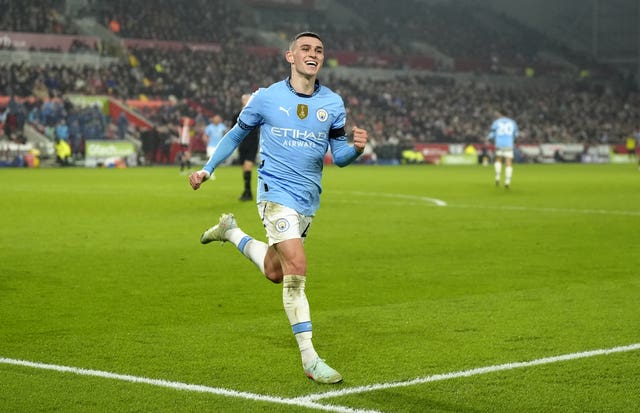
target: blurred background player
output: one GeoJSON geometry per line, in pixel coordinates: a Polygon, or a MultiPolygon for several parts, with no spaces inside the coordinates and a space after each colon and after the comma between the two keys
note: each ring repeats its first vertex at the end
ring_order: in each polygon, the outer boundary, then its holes
{"type": "MultiPolygon", "coordinates": [[[[255,163],[259,142],[259,127],[255,127],[245,138],[238,147],[239,156],[239,160],[242,166],[243,175],[244,189],[239,199],[242,201],[251,201],[253,198],[251,187],[251,183],[252,169],[255,163]]],[[[244,94],[242,97],[242,107],[246,106],[251,96],[250,94],[244,94]]],[[[240,112],[234,117],[234,123],[237,123],[240,113],[240,112]]]]}
{"type": "Polygon", "coordinates": [[[495,172],[495,180],[496,186],[500,185],[503,160],[505,165],[505,181],[504,179],[505,188],[509,188],[511,184],[513,169],[512,163],[514,155],[514,143],[518,133],[518,127],[516,122],[512,119],[506,116],[504,111],[497,110],[494,115],[496,118],[492,124],[488,139],[493,141],[495,146],[495,158],[494,162],[495,172]]]}
{"type": "Polygon", "coordinates": [[[636,155],[638,162],[638,170],[640,170],[640,127],[639,125],[636,129],[635,133],[636,143],[636,155]]]}
{"type": "MultiPolygon", "coordinates": [[[[207,146],[206,149],[207,157],[210,159],[214,153],[217,146],[224,135],[228,129],[226,125],[224,124],[221,115],[215,115],[211,118],[211,122],[205,127],[203,138],[207,146]]],[[[213,176],[209,178],[213,178],[213,176]]]]}
{"type": "Polygon", "coordinates": [[[182,124],[180,128],[179,138],[180,150],[180,172],[182,172],[186,169],[190,169],[191,167],[190,136],[194,122],[195,121],[187,116],[183,116],[181,119],[182,124]]]}
{"type": "Polygon", "coordinates": [[[228,128],[223,122],[223,118],[219,115],[214,115],[211,119],[211,121],[206,127],[204,131],[204,139],[207,144],[207,157],[210,158],[213,154],[218,144],[228,129],[228,128]]]}

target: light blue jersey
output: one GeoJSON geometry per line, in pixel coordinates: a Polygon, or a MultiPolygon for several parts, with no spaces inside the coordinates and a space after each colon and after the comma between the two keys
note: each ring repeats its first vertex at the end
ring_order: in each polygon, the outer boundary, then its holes
{"type": "Polygon", "coordinates": [[[497,148],[513,148],[515,139],[517,138],[518,132],[518,127],[515,121],[507,117],[500,117],[494,121],[491,127],[491,131],[489,135],[489,139],[493,140],[497,148]]]}
{"type": "Polygon", "coordinates": [[[257,200],[274,202],[291,208],[304,215],[313,215],[319,206],[324,155],[329,147],[337,166],[347,166],[360,155],[347,141],[345,134],[346,113],[341,97],[329,89],[317,83],[313,95],[297,94],[287,79],[266,88],[262,88],[255,92],[240,114],[236,125],[224,137],[215,153],[203,169],[209,173],[233,151],[251,129],[260,126],[260,157],[262,161],[258,169],[258,183],[257,200]]]}
{"type": "Polygon", "coordinates": [[[217,146],[227,130],[228,130],[227,126],[223,123],[216,124],[210,123],[205,127],[204,134],[209,138],[207,146],[213,148],[217,147],[217,146]]]}

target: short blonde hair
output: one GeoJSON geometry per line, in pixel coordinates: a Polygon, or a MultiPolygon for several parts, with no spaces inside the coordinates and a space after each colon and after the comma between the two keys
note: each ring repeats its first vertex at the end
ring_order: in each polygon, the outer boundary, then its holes
{"type": "Polygon", "coordinates": [[[297,40],[303,37],[312,37],[317,39],[323,42],[322,38],[316,33],[314,32],[309,31],[305,31],[297,34],[292,38],[289,44],[289,50],[292,51],[297,40]]]}

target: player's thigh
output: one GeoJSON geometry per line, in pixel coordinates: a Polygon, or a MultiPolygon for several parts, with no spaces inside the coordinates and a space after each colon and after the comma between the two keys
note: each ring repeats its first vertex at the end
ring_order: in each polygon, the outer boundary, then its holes
{"type": "Polygon", "coordinates": [[[259,213],[267,234],[268,241],[270,248],[274,248],[278,256],[283,274],[297,274],[302,275],[306,274],[306,257],[303,245],[312,221],[312,217],[303,215],[298,213],[292,209],[279,204],[267,201],[262,201],[258,203],[259,213]]]}
{"type": "Polygon", "coordinates": [[[257,204],[259,214],[266,231],[270,246],[291,239],[300,239],[303,243],[309,231],[313,218],[312,216],[307,216],[300,214],[291,208],[269,201],[262,201],[257,204]]]}

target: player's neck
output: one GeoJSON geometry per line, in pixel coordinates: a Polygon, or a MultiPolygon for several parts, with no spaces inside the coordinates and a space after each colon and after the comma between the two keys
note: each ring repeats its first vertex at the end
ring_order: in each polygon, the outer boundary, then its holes
{"type": "Polygon", "coordinates": [[[290,79],[290,84],[293,89],[298,93],[306,95],[311,95],[315,92],[315,87],[316,77],[314,76],[309,77],[300,75],[293,72],[290,79]]]}

